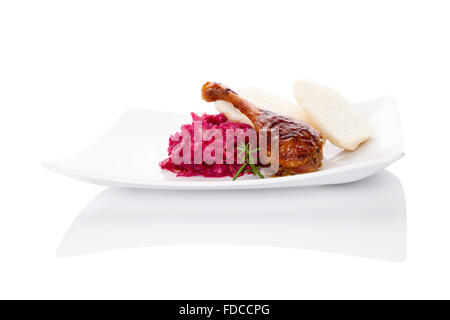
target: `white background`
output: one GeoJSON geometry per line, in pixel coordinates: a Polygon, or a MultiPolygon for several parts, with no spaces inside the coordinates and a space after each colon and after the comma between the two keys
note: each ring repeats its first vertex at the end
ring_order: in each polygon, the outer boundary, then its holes
{"type": "Polygon", "coordinates": [[[450,25],[448,1],[210,1],[0,1],[0,189],[0,298],[435,298],[450,298],[450,211],[448,207],[449,151],[448,147],[450,64],[450,25]],[[408,228],[408,250],[405,262],[397,263],[313,251],[245,246],[175,246],[120,250],[69,258],[57,258],[55,252],[69,226],[89,201],[103,189],[46,171],[39,164],[73,153],[93,140],[128,108],[137,107],[184,112],[213,110],[198,95],[204,81],[219,81],[234,87],[249,85],[263,87],[291,98],[292,81],[305,78],[324,83],[335,88],[353,102],[390,94],[396,98],[406,140],[406,157],[389,168],[403,183],[407,206],[408,228]]]}

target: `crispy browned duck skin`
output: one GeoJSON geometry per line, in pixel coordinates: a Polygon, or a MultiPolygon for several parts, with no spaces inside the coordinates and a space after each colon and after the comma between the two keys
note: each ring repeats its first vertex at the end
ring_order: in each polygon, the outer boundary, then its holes
{"type": "MultiPolygon", "coordinates": [[[[294,120],[275,113],[260,109],[248,101],[242,98],[235,92],[220,83],[208,82],[202,86],[202,98],[206,101],[211,102],[219,100],[223,100],[230,103],[248,117],[254,125],[256,130],[265,129],[269,130],[277,128],[279,131],[279,170],[277,175],[284,175],[306,173],[317,171],[321,167],[323,157],[322,148],[324,143],[320,134],[312,127],[304,122],[294,120]]],[[[269,148],[271,143],[268,143],[269,148]]]]}

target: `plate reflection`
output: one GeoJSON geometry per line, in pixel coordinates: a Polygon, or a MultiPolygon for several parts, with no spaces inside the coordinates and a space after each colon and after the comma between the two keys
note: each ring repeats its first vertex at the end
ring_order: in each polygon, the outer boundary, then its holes
{"type": "Polygon", "coordinates": [[[61,243],[57,253],[59,257],[64,257],[117,249],[162,245],[214,245],[218,244],[272,246],[316,250],[393,261],[403,261],[406,256],[406,209],[402,185],[399,179],[386,170],[364,180],[349,184],[281,189],[206,191],[188,191],[121,189],[109,188],[100,193],[77,218],[61,243]]]}

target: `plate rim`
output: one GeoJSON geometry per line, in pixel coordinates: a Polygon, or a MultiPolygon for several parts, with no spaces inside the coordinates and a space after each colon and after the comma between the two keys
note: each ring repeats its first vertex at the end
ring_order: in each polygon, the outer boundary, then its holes
{"type": "MultiPolygon", "coordinates": [[[[43,163],[42,166],[47,169],[70,177],[81,179],[85,181],[93,180],[98,181],[92,183],[108,186],[109,184],[134,186],[137,188],[159,189],[164,188],[176,189],[189,188],[233,188],[262,186],[266,186],[284,184],[288,186],[293,182],[308,180],[326,175],[338,174],[355,170],[367,167],[372,167],[378,164],[390,164],[397,161],[403,157],[405,153],[403,150],[402,152],[388,155],[381,157],[360,162],[356,164],[335,168],[324,171],[319,171],[301,175],[296,175],[281,177],[277,177],[273,179],[256,179],[231,181],[233,180],[221,181],[214,180],[208,181],[181,181],[165,180],[161,182],[145,179],[127,179],[89,173],[74,169],[66,168],[50,163],[43,163]],[[99,184],[98,180],[104,182],[99,184]]],[[[319,183],[324,185],[332,183],[319,183]]]]}

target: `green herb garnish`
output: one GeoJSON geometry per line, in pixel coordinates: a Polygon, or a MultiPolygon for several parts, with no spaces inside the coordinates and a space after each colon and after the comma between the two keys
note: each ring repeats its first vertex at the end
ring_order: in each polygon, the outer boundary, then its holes
{"type": "Polygon", "coordinates": [[[244,161],[244,164],[238,170],[233,178],[233,181],[237,179],[241,173],[245,170],[245,172],[251,172],[255,175],[259,176],[262,180],[264,177],[260,171],[261,167],[262,166],[255,166],[254,162],[253,154],[258,151],[259,151],[259,148],[257,148],[253,149],[251,143],[245,144],[243,141],[238,147],[239,152],[238,156],[244,161]],[[251,167],[247,170],[246,168],[247,166],[251,167]]]}

